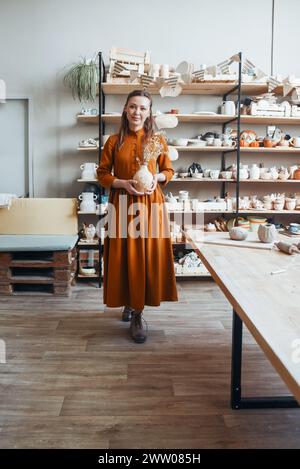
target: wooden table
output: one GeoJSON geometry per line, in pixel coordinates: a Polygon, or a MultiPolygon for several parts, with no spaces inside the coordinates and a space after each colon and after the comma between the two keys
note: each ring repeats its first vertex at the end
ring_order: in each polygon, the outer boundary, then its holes
{"type": "MultiPolygon", "coordinates": [[[[245,247],[227,246],[206,243],[197,241],[196,232],[190,231],[185,235],[233,307],[232,356],[231,405],[233,409],[248,408],[299,407],[300,401],[300,253],[292,256],[273,250],[263,250],[245,247]],[[296,399],[290,396],[258,398],[242,398],[241,385],[242,350],[242,329],[243,323],[245,324],[274,367],[282,378],[296,399]],[[271,273],[281,270],[285,272],[271,273]]],[[[281,240],[292,243],[289,238],[281,235],[281,240]]]]}

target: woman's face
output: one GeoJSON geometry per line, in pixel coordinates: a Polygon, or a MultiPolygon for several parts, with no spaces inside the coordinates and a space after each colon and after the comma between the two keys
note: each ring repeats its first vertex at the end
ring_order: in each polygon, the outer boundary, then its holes
{"type": "Polygon", "coordinates": [[[126,113],[129,124],[129,128],[134,129],[138,129],[143,128],[145,120],[150,116],[150,101],[147,97],[141,96],[135,96],[130,98],[127,104],[124,108],[124,110],[126,113]]]}

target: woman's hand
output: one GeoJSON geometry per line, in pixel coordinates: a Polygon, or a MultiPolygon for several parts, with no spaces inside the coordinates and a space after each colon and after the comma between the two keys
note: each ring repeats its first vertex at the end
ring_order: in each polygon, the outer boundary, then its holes
{"type": "Polygon", "coordinates": [[[145,192],[145,194],[150,195],[154,192],[157,186],[158,180],[158,174],[154,174],[152,184],[149,190],[145,192]]]}
{"type": "Polygon", "coordinates": [[[134,195],[144,195],[144,193],[142,192],[137,191],[134,186],[136,186],[137,183],[138,182],[132,179],[133,180],[124,180],[124,184],[123,187],[129,194],[134,195]]]}

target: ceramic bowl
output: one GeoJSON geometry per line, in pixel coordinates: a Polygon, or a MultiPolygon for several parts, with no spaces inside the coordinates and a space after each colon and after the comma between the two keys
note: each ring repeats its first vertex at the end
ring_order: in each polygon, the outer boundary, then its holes
{"type": "Polygon", "coordinates": [[[194,173],[193,176],[194,178],[199,179],[203,178],[203,173],[194,173]]]}
{"type": "Polygon", "coordinates": [[[179,177],[181,178],[184,178],[188,177],[188,173],[186,172],[183,172],[179,173],[179,177]]]}
{"type": "Polygon", "coordinates": [[[81,267],[80,270],[83,275],[89,275],[94,274],[96,273],[96,269],[94,268],[85,267],[81,267]]]}
{"type": "Polygon", "coordinates": [[[199,139],[189,139],[188,142],[190,146],[203,147],[205,147],[207,143],[206,142],[206,141],[199,139]]]}
{"type": "Polygon", "coordinates": [[[232,171],[223,171],[221,172],[221,176],[223,179],[227,179],[227,180],[232,178],[232,171]]]}
{"type": "Polygon", "coordinates": [[[172,140],[172,145],[179,146],[187,146],[187,145],[189,141],[187,138],[180,138],[172,140]]]}

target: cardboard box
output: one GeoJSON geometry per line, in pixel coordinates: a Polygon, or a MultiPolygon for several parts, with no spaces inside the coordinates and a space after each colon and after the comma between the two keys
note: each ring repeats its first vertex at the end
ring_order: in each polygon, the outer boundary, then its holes
{"type": "Polygon", "coordinates": [[[78,231],[77,200],[68,198],[22,198],[18,199],[13,199],[10,209],[4,208],[0,209],[0,234],[22,234],[26,235],[30,234],[53,235],[76,235],[78,231]]]}

